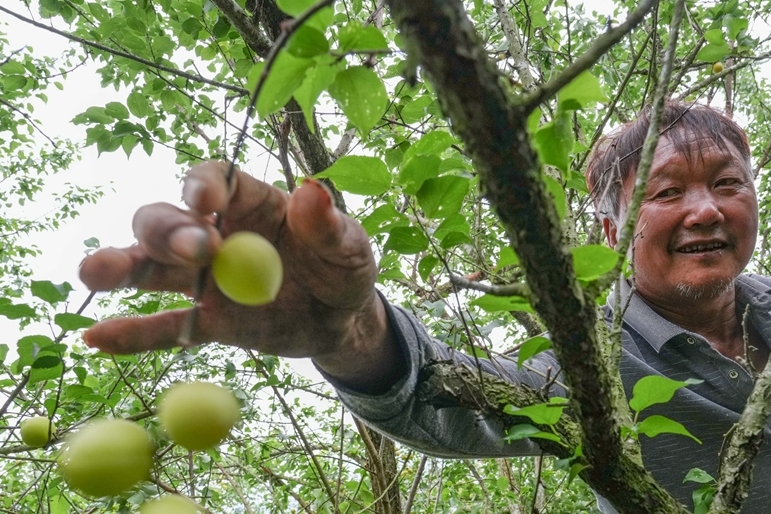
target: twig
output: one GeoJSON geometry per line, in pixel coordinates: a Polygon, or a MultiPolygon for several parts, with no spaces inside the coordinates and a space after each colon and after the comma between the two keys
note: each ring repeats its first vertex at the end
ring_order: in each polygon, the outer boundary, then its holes
{"type": "Polygon", "coordinates": [[[428,458],[427,455],[422,455],[419,465],[414,477],[404,509],[404,514],[410,514],[411,509],[419,486],[426,463],[428,458]]]}
{"type": "Polygon", "coordinates": [[[0,103],[6,106],[10,109],[24,117],[31,126],[35,129],[42,135],[51,143],[54,148],[58,148],[57,143],[52,139],[39,127],[37,125],[31,117],[30,115],[24,112],[7,101],[1,98],[0,99],[0,103]]]}
{"type": "Polygon", "coordinates": [[[242,9],[240,5],[233,0],[212,0],[212,3],[222,12],[225,17],[239,33],[250,48],[256,52],[260,57],[264,57],[270,50],[270,43],[266,37],[259,31],[258,24],[242,9]]]}
{"type": "Polygon", "coordinates": [[[517,71],[519,79],[526,90],[532,90],[535,85],[535,80],[530,69],[530,66],[519,39],[519,31],[508,10],[506,3],[502,0],[494,0],[495,8],[501,23],[501,27],[508,44],[508,50],[514,62],[514,67],[517,71]]]}
{"type": "Polygon", "coordinates": [[[647,13],[657,4],[659,0],[643,0],[635,10],[631,12],[624,22],[597,38],[590,48],[579,57],[570,65],[549,82],[538,88],[531,94],[527,96],[524,102],[525,112],[530,112],[541,104],[555,95],[561,89],[583,72],[587,70],[592,66],[606,53],[608,49],[619,41],[636,26],[640,23],[647,13]]]}
{"type": "Polygon", "coordinates": [[[712,83],[736,71],[737,70],[748,66],[755,61],[771,58],[771,50],[770,50],[757,56],[754,56],[732,66],[727,66],[719,73],[712,74],[689,88],[678,96],[678,100],[683,100],[695,92],[700,90],[712,83]]]}
{"type": "Polygon", "coordinates": [[[234,92],[240,96],[244,96],[249,93],[246,89],[219,82],[156,63],[129,53],[111,48],[101,44],[81,38],[25,17],[0,6],[0,11],[8,14],[18,19],[23,22],[30,24],[36,27],[53,33],[70,40],[99,50],[137,62],[152,68],[156,69],[197,82],[203,83],[234,92]]]}
{"type": "MultiPolygon", "coordinates": [[[[320,480],[330,499],[334,497],[334,492],[325,474],[322,466],[312,449],[312,448],[290,407],[285,400],[276,386],[271,386],[275,396],[281,404],[285,412],[302,443],[306,454],[310,458],[314,465],[318,474],[320,480]]],[[[248,353],[258,367],[258,371],[267,378],[270,376],[262,366],[259,360],[253,352],[249,349],[248,353]]],[[[339,510],[336,511],[339,514],[339,510]]]]}
{"type": "Polygon", "coordinates": [[[503,285],[490,285],[475,281],[470,280],[458,275],[451,273],[449,277],[451,283],[461,288],[469,289],[483,292],[489,295],[506,297],[511,296],[519,296],[528,300],[532,299],[529,287],[525,284],[518,283],[503,285]]]}
{"type": "Polygon", "coordinates": [[[214,462],[217,467],[223,474],[227,480],[231,485],[236,494],[241,501],[245,509],[248,514],[255,514],[248,502],[246,498],[241,490],[234,481],[230,475],[227,471],[219,462],[214,462]]]}

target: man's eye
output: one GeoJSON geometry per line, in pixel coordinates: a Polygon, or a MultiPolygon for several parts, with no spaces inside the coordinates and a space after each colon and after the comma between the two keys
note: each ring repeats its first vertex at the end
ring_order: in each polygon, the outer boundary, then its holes
{"type": "Polygon", "coordinates": [[[717,186],[734,186],[739,184],[740,182],[738,179],[734,178],[724,178],[726,179],[722,179],[717,182],[717,186]]]}
{"type": "Polygon", "coordinates": [[[657,198],[666,198],[674,196],[677,194],[677,190],[673,188],[669,188],[671,189],[666,189],[659,192],[654,196],[657,198]]]}

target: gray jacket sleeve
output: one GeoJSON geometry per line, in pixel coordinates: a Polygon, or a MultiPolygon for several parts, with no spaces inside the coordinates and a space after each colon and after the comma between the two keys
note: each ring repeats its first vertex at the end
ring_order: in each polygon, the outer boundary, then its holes
{"type": "MultiPolygon", "coordinates": [[[[496,420],[484,418],[474,411],[453,407],[437,408],[419,401],[415,395],[421,368],[433,362],[441,361],[467,365],[475,369],[476,363],[473,357],[457,352],[430,337],[421,323],[404,309],[386,304],[390,324],[400,348],[408,363],[408,373],[385,394],[376,396],[361,394],[326,376],[336,389],[341,400],[352,413],[370,426],[396,440],[429,455],[450,458],[473,458],[536,455],[540,453],[538,447],[527,439],[509,443],[503,440],[504,429],[496,420]]],[[[559,370],[558,362],[550,352],[544,352],[530,363],[531,370],[517,370],[516,362],[499,358],[495,364],[488,360],[480,359],[480,363],[485,371],[513,382],[526,384],[536,388],[542,386],[547,368],[551,367],[552,376],[559,370]]],[[[552,391],[552,394],[564,395],[564,391],[552,391]]]]}

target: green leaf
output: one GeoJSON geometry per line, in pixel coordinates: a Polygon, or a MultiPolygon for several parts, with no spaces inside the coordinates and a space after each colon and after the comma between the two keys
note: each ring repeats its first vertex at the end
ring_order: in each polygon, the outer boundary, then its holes
{"type": "Polygon", "coordinates": [[[121,120],[129,118],[129,111],[126,106],[119,102],[110,102],[106,104],[105,111],[106,114],[118,120],[121,120]]]}
{"type": "Polygon", "coordinates": [[[469,179],[463,177],[453,176],[443,176],[445,177],[434,178],[426,180],[417,193],[418,202],[425,215],[429,218],[442,218],[457,213],[460,209],[464,199],[469,190],[470,186],[469,179]]]}
{"type": "Polygon", "coordinates": [[[514,251],[510,246],[506,246],[501,249],[498,262],[495,267],[496,271],[497,270],[505,266],[516,265],[520,262],[518,257],[514,251]]]}
{"type": "Polygon", "coordinates": [[[562,112],[556,116],[554,120],[541,126],[536,133],[533,142],[535,148],[541,161],[545,164],[551,165],[556,167],[565,173],[568,171],[571,152],[574,145],[574,135],[572,129],[572,121],[568,112],[562,112]]]}
{"type": "Polygon", "coordinates": [[[708,473],[702,469],[698,468],[692,468],[687,474],[683,480],[683,483],[691,481],[702,484],[712,483],[716,482],[715,478],[708,473]]]}
{"type": "Polygon", "coordinates": [[[694,509],[693,514],[707,514],[716,494],[716,486],[712,485],[705,485],[693,491],[692,496],[694,504],[694,509]]]}
{"type": "MultiPolygon", "coordinates": [[[[306,72],[316,62],[311,59],[305,59],[297,58],[284,50],[279,55],[271,68],[265,81],[257,101],[257,110],[260,116],[264,118],[280,110],[292,97],[296,89],[300,87],[304,80],[306,72]]],[[[254,89],[264,68],[264,62],[255,65],[250,72],[248,79],[248,89],[254,89]]]]}
{"type": "Polygon", "coordinates": [[[308,68],[302,83],[294,92],[294,97],[302,109],[308,126],[312,131],[315,130],[314,113],[314,108],[320,94],[330,86],[334,81],[337,74],[342,68],[344,64],[337,62],[329,62],[322,58],[316,58],[316,65],[308,68]]]}
{"type": "Polygon", "coordinates": [[[748,29],[748,21],[746,17],[739,17],[735,15],[728,15],[723,18],[724,27],[726,27],[728,34],[728,38],[731,40],[736,40],[740,33],[748,29]]]}
{"type": "Polygon", "coordinates": [[[362,134],[367,134],[381,118],[388,102],[388,98],[384,84],[378,75],[371,69],[361,66],[355,66],[338,73],[333,84],[329,88],[329,93],[335,100],[354,126],[360,130],[362,134]]]}
{"type": "Polygon", "coordinates": [[[426,281],[435,267],[441,262],[436,256],[432,255],[427,255],[420,260],[418,264],[418,272],[422,280],[426,281]]]}
{"type": "MultiPolygon", "coordinates": [[[[317,2],[316,0],[277,0],[276,5],[284,12],[295,18],[301,15],[310,8],[314,6],[317,2]]],[[[306,23],[306,24],[324,32],[334,19],[334,13],[332,7],[327,7],[312,16],[306,23]]]]}
{"type": "Polygon", "coordinates": [[[685,381],[679,381],[657,375],[650,375],[641,378],[633,387],[633,394],[632,398],[629,402],[630,408],[639,413],[650,406],[670,401],[676,391],[684,386],[701,383],[701,380],[689,379],[685,381]]]}
{"type": "Polygon", "coordinates": [[[25,75],[27,72],[26,68],[20,62],[11,60],[4,63],[0,68],[0,72],[5,75],[25,75]]]}
{"type": "Polygon", "coordinates": [[[560,220],[564,220],[567,209],[567,200],[563,186],[559,181],[547,175],[543,175],[542,178],[546,186],[547,191],[551,196],[554,203],[557,214],[560,220]]]}
{"type": "Polygon", "coordinates": [[[718,28],[714,29],[708,30],[704,33],[704,37],[708,43],[717,45],[721,45],[726,43],[722,30],[723,29],[718,28]]]}
{"type": "Polygon", "coordinates": [[[416,142],[409,147],[404,154],[404,160],[406,161],[416,156],[440,155],[448,148],[453,145],[458,143],[457,139],[447,132],[439,130],[430,132],[424,135],[416,142]]]}
{"type": "Polygon", "coordinates": [[[447,217],[436,229],[434,233],[434,237],[441,240],[450,233],[459,233],[467,235],[470,235],[470,226],[465,216],[459,213],[447,217]]]}
{"type": "Polygon", "coordinates": [[[594,280],[606,273],[612,270],[620,258],[619,254],[612,249],[604,245],[584,245],[586,246],[575,247],[570,250],[573,257],[573,263],[576,276],[579,280],[588,281],[594,280]]]}
{"type": "Polygon", "coordinates": [[[307,25],[303,25],[294,32],[287,43],[286,50],[295,57],[304,58],[308,58],[327,53],[329,50],[329,44],[323,33],[316,29],[307,25]]]}
{"type": "Polygon", "coordinates": [[[107,113],[105,108],[101,107],[92,106],[92,107],[87,108],[83,115],[87,121],[104,124],[113,122],[114,118],[107,113]]]}
{"type": "Polygon", "coordinates": [[[68,295],[73,289],[69,283],[65,282],[61,284],[54,284],[49,281],[31,281],[31,293],[35,296],[43,300],[52,305],[67,299],[68,295]]]}
{"type": "Polygon", "coordinates": [[[393,250],[400,254],[409,255],[418,253],[427,249],[429,245],[429,241],[423,231],[416,227],[396,227],[391,230],[389,237],[384,246],[385,251],[393,250]]]}
{"type": "Polygon", "coordinates": [[[422,120],[427,114],[426,109],[433,101],[433,97],[426,95],[424,96],[420,96],[405,103],[399,112],[402,121],[409,124],[422,120]]]}
{"type": "Polygon", "coordinates": [[[30,372],[29,384],[35,384],[44,381],[59,378],[63,372],[63,361],[58,357],[49,356],[45,356],[35,361],[36,364],[41,359],[46,359],[45,363],[46,367],[35,367],[34,362],[30,372]],[[47,365],[52,363],[53,359],[57,360],[59,363],[49,366],[47,365]],[[52,359],[47,359],[51,357],[52,359]]]}
{"type": "Polygon", "coordinates": [[[686,436],[701,444],[701,441],[690,433],[681,423],[661,415],[652,415],[639,422],[637,426],[638,432],[649,437],[654,437],[660,434],[665,433],[677,434],[686,436]]]}
{"type": "Polygon", "coordinates": [[[438,177],[441,160],[437,155],[419,155],[402,162],[402,166],[397,179],[402,186],[405,194],[414,195],[419,191],[427,179],[438,177]]]}
{"type": "Polygon", "coordinates": [[[533,426],[528,424],[520,424],[512,426],[508,431],[503,440],[512,441],[530,438],[538,438],[550,440],[558,443],[562,443],[561,439],[555,434],[547,432],[544,432],[533,426]]]}
{"type": "Polygon", "coordinates": [[[548,425],[555,425],[559,420],[563,411],[567,405],[567,401],[563,398],[554,397],[549,399],[548,403],[540,404],[519,408],[509,404],[504,407],[504,412],[511,415],[527,417],[537,424],[548,425]]]}
{"type": "Polygon", "coordinates": [[[60,313],[55,315],[54,321],[62,330],[67,331],[76,330],[89,327],[96,323],[94,319],[73,313],[60,313]]]}
{"type": "Polygon", "coordinates": [[[3,363],[9,351],[9,346],[5,344],[0,344],[0,363],[3,363]]]}
{"type": "Polygon", "coordinates": [[[190,17],[181,24],[182,31],[196,38],[198,37],[198,33],[204,28],[201,23],[196,17],[190,17]]]}
{"type": "Polygon", "coordinates": [[[509,311],[516,311],[533,312],[532,307],[525,298],[518,296],[514,296],[506,297],[486,294],[470,302],[470,305],[478,307],[488,312],[509,311]]]}
{"type": "Polygon", "coordinates": [[[473,240],[471,238],[467,233],[452,231],[441,237],[440,247],[444,249],[449,249],[462,244],[473,244],[473,240]]]}
{"type": "Polygon", "coordinates": [[[7,75],[3,77],[3,86],[4,92],[9,93],[17,90],[21,90],[27,85],[28,81],[27,77],[20,75],[7,75]]]}
{"type": "Polygon", "coordinates": [[[359,156],[346,156],[339,159],[325,171],[315,176],[319,178],[326,177],[332,180],[340,190],[356,194],[372,196],[382,194],[390,188],[391,182],[391,175],[383,161],[375,157],[359,156]]]}
{"type": "Polygon", "coordinates": [[[409,224],[409,220],[403,214],[398,212],[393,205],[389,203],[376,208],[372,213],[360,222],[370,237],[383,232],[389,232],[392,227],[399,226],[404,226],[409,224]]]}
{"type": "Polygon", "coordinates": [[[368,25],[364,27],[358,22],[350,22],[341,28],[338,35],[339,45],[338,50],[343,53],[353,52],[384,51],[388,50],[388,45],[386,40],[381,31],[373,25],[368,25]]]}
{"type": "Polygon", "coordinates": [[[12,320],[27,318],[37,318],[37,312],[27,304],[12,304],[10,299],[6,298],[0,298],[0,315],[12,320]]]}
{"type": "Polygon", "coordinates": [[[697,55],[696,59],[705,62],[715,62],[720,61],[731,53],[731,49],[728,44],[723,41],[721,44],[708,44],[701,48],[697,55]]]}
{"type": "Polygon", "coordinates": [[[542,336],[536,336],[529,339],[522,344],[517,354],[517,364],[519,370],[523,363],[538,354],[551,348],[551,340],[542,336]]]}
{"type": "Polygon", "coordinates": [[[63,360],[59,357],[54,355],[44,355],[39,357],[32,363],[31,367],[34,369],[42,369],[55,367],[61,364],[63,360]]]}
{"type": "Polygon", "coordinates": [[[601,87],[599,80],[587,71],[580,74],[567,85],[559,91],[558,98],[558,109],[562,111],[569,110],[584,109],[592,106],[598,102],[605,102],[608,100],[601,87]]]}

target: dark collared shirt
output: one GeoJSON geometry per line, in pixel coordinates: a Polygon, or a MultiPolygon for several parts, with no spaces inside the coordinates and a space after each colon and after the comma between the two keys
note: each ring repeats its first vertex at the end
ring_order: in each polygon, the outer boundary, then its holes
{"type": "MultiPolygon", "coordinates": [[[[624,316],[622,360],[620,370],[627,396],[631,397],[633,385],[646,375],[662,375],[676,380],[699,379],[702,383],[678,390],[670,402],[651,407],[641,413],[641,420],[652,414],[664,415],[684,425],[702,444],[681,435],[663,434],[653,438],[640,436],[645,466],[666,489],[689,508],[693,508],[692,493],[700,484],[682,481],[691,468],[701,468],[717,478],[720,451],[726,434],[738,419],[753,387],[752,376],[739,363],[720,354],[701,336],[687,331],[656,314],[639,296],[634,295],[624,316]]],[[[503,442],[503,428],[497,421],[481,419],[474,412],[457,408],[438,409],[418,401],[414,396],[420,368],[430,362],[449,359],[475,366],[472,358],[454,351],[431,338],[418,320],[401,308],[391,306],[388,310],[390,321],[402,350],[409,363],[409,373],[383,396],[364,395],[334,383],[341,399],[353,413],[392,438],[431,455],[449,458],[474,458],[516,456],[539,454],[536,445],[529,441],[503,442]]],[[[736,279],[736,298],[742,312],[749,305],[749,319],[767,345],[771,340],[771,278],[747,275],[736,279]]],[[[518,370],[515,361],[503,359],[482,363],[487,372],[539,388],[549,367],[552,373],[560,368],[552,352],[545,352],[535,357],[527,369],[518,370]]],[[[756,459],[750,494],[741,511],[745,514],[764,514],[771,511],[771,447],[764,443],[756,459]]],[[[602,498],[598,497],[600,510],[607,513],[617,512],[602,498]]],[[[558,385],[550,393],[564,397],[566,392],[558,385]]],[[[622,299],[629,295],[630,288],[625,284],[620,292],[622,299]]],[[[766,427],[766,439],[771,434],[766,427]]]]}

